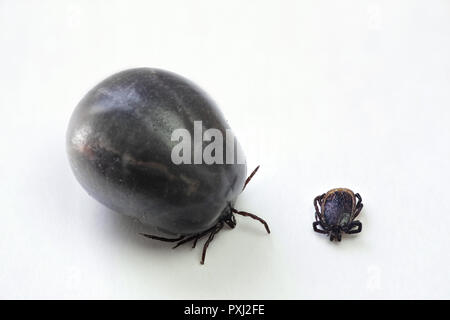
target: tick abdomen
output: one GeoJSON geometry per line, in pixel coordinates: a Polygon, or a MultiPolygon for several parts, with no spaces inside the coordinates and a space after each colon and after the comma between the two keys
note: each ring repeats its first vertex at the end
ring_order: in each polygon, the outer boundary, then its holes
{"type": "MultiPolygon", "coordinates": [[[[91,196],[113,210],[136,218],[145,224],[171,234],[191,234],[204,231],[214,226],[224,213],[233,205],[244,184],[246,175],[246,164],[223,165],[214,163],[209,165],[175,164],[171,158],[172,149],[179,141],[172,141],[172,133],[178,129],[184,129],[193,135],[195,121],[201,121],[204,129],[215,128],[224,135],[229,127],[224,117],[213,101],[200,89],[188,80],[170,72],[148,68],[137,68],[123,71],[107,78],[91,90],[81,101],[72,115],[67,134],[67,149],[71,165],[78,180],[91,196]]],[[[226,143],[221,143],[222,150],[226,150],[226,143]]],[[[236,143],[237,151],[241,147],[236,143]]]]}
{"type": "Polygon", "coordinates": [[[325,200],[323,204],[323,210],[325,221],[330,225],[343,225],[347,224],[350,220],[354,207],[354,198],[353,194],[350,190],[344,189],[336,189],[329,191],[325,197],[325,200]]]}

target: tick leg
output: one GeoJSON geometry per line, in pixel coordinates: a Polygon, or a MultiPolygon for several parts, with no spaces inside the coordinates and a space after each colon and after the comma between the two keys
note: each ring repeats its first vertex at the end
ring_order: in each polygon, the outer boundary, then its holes
{"type": "Polygon", "coordinates": [[[360,213],[363,207],[363,206],[362,202],[360,205],[359,203],[359,207],[357,206],[355,210],[355,215],[354,213],[353,219],[357,217],[360,213]]]}
{"type": "Polygon", "coordinates": [[[236,224],[236,219],[234,215],[232,214],[231,214],[229,219],[224,220],[224,221],[231,229],[235,228],[236,224]]]}
{"type": "Polygon", "coordinates": [[[251,180],[258,170],[260,166],[258,165],[253,171],[250,175],[246,180],[244,185],[242,191],[246,188],[247,185],[251,180]]]}
{"type": "Polygon", "coordinates": [[[215,234],[216,234],[223,228],[223,224],[222,222],[216,225],[214,230],[212,230],[207,240],[204,245],[202,255],[201,264],[204,264],[206,253],[208,247],[211,242],[214,238],[215,234]]]}
{"type": "Polygon", "coordinates": [[[199,240],[199,237],[196,237],[193,242],[192,248],[195,248],[198,240],[199,240]]]}
{"type": "Polygon", "coordinates": [[[326,194],[321,194],[323,195],[317,196],[314,200],[315,211],[315,215],[316,221],[322,220],[320,218],[320,214],[319,205],[321,208],[323,198],[325,195],[326,194]]]}
{"type": "Polygon", "coordinates": [[[196,242],[201,238],[210,232],[216,227],[214,225],[214,227],[207,230],[198,234],[196,234],[192,236],[190,236],[184,239],[182,239],[171,249],[174,249],[181,245],[190,241],[194,240],[194,243],[193,248],[195,248],[196,242]]]}
{"type": "Polygon", "coordinates": [[[177,247],[192,240],[196,240],[198,239],[198,235],[193,235],[195,236],[186,237],[188,238],[183,239],[180,241],[174,246],[173,245],[172,249],[178,248],[177,247]]]}
{"type": "Polygon", "coordinates": [[[328,234],[328,231],[324,230],[318,228],[318,224],[319,225],[323,228],[323,226],[320,221],[315,221],[317,222],[313,222],[313,227],[314,231],[320,233],[324,234],[328,234]]]}
{"type": "Polygon", "coordinates": [[[356,193],[355,196],[358,200],[358,203],[356,204],[355,213],[353,217],[353,219],[357,217],[361,211],[363,207],[361,195],[360,197],[359,193],[356,193]]]}
{"type": "Polygon", "coordinates": [[[362,228],[362,226],[361,222],[357,220],[358,221],[353,221],[349,226],[348,231],[345,232],[348,234],[353,234],[361,232],[362,228]],[[355,227],[357,227],[357,229],[351,230],[355,227]]]}
{"type": "Polygon", "coordinates": [[[362,203],[362,198],[359,193],[356,193],[355,196],[358,200],[357,206],[362,203]]]}
{"type": "Polygon", "coordinates": [[[140,233],[140,235],[141,235],[148,238],[160,241],[169,242],[176,242],[181,240],[184,239],[185,236],[181,236],[177,238],[166,238],[152,235],[140,233]]]}
{"type": "Polygon", "coordinates": [[[270,230],[268,225],[266,221],[263,219],[253,214],[243,211],[239,211],[233,208],[232,207],[232,212],[243,216],[249,217],[253,219],[257,220],[263,224],[264,225],[267,232],[268,233],[270,234],[270,230]]]}

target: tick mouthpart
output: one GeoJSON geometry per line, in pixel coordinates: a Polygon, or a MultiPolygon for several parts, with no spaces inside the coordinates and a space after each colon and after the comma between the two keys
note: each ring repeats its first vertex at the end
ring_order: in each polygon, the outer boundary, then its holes
{"type": "Polygon", "coordinates": [[[330,241],[336,240],[337,241],[341,241],[342,233],[341,227],[337,226],[338,227],[333,227],[330,231],[329,236],[330,234],[330,241]]]}

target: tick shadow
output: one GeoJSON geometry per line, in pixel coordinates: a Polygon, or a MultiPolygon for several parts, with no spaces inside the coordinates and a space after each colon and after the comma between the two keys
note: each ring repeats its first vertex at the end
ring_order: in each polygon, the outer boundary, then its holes
{"type": "MultiPolygon", "coordinates": [[[[191,241],[173,249],[177,242],[167,242],[146,238],[140,233],[170,238],[175,238],[178,236],[168,235],[160,232],[154,227],[144,225],[135,218],[118,213],[104,206],[99,204],[92,214],[99,218],[95,224],[99,225],[98,232],[105,242],[107,242],[113,247],[121,248],[119,250],[130,250],[141,256],[145,260],[171,261],[174,259],[182,260],[189,255],[189,263],[200,266],[200,261],[204,245],[208,238],[209,234],[201,238],[197,243],[196,247],[192,249],[193,241],[191,241]]],[[[222,246],[224,241],[231,241],[228,238],[241,233],[246,233],[251,234],[255,237],[264,239],[269,236],[261,223],[250,218],[246,217],[238,217],[238,223],[236,227],[232,229],[226,226],[215,236],[207,252],[205,264],[208,264],[209,253],[213,250],[218,250],[216,247],[222,246]]]]}
{"type": "Polygon", "coordinates": [[[152,240],[144,237],[141,233],[146,234],[158,235],[164,237],[170,237],[156,230],[156,228],[149,227],[143,224],[135,218],[118,213],[106,207],[102,206],[99,212],[93,213],[102,216],[103,224],[100,232],[112,242],[119,245],[132,247],[155,258],[171,254],[171,243],[152,240]],[[151,253],[157,253],[157,255],[151,255],[151,253]]]}
{"type": "MultiPolygon", "coordinates": [[[[205,264],[200,264],[203,246],[208,237],[199,240],[195,249],[192,248],[192,242],[187,243],[173,250],[174,243],[163,242],[146,238],[138,233],[144,233],[165,236],[157,232],[156,228],[146,226],[135,219],[122,215],[102,206],[98,206],[92,213],[99,216],[98,221],[100,235],[110,248],[117,248],[121,251],[120,256],[126,256],[130,252],[130,258],[126,262],[133,271],[133,278],[140,278],[143,283],[149,283],[148,290],[161,287],[168,288],[173,288],[172,298],[184,299],[191,297],[207,299],[211,297],[230,298],[225,294],[217,293],[217,287],[227,286],[232,281],[237,281],[236,287],[242,286],[242,291],[245,291],[249,280],[257,284],[259,279],[271,269],[270,251],[265,247],[252,248],[250,244],[236,251],[236,244],[243,239],[242,234],[247,231],[256,237],[266,237],[264,227],[258,225],[232,229],[226,227],[218,233],[208,248],[205,264]],[[237,275],[236,268],[237,264],[255,266],[251,268],[242,268],[237,275]],[[147,273],[151,269],[151,276],[147,273]],[[236,237],[242,239],[236,241],[236,237]]],[[[249,220],[249,224],[254,222],[249,220]]],[[[266,240],[265,245],[269,244],[266,240]]]]}

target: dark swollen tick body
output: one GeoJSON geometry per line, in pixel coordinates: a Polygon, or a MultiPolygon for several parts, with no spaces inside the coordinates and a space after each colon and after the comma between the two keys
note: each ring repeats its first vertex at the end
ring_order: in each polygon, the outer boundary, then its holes
{"type": "MultiPolygon", "coordinates": [[[[80,102],[71,116],[66,138],[68,157],[75,176],[84,189],[94,198],[114,211],[136,218],[145,225],[152,226],[169,237],[163,237],[145,234],[146,237],[162,241],[177,242],[175,247],[192,240],[195,248],[198,239],[208,236],[203,249],[201,263],[205,260],[206,250],[216,234],[226,225],[233,229],[236,224],[235,213],[261,221],[269,234],[269,227],[264,220],[252,214],[234,208],[236,200],[257,169],[246,180],[247,162],[222,163],[176,164],[171,156],[173,148],[180,142],[172,137],[175,130],[180,129],[195,136],[194,127],[200,123],[204,131],[213,128],[224,136],[231,130],[221,112],[205,92],[190,81],[176,74],[164,70],[148,68],[138,68],[123,71],[109,77],[90,90],[80,102]]],[[[228,153],[235,155],[242,151],[238,142],[229,146],[224,139],[218,145],[223,148],[224,157],[228,153]]],[[[205,140],[200,140],[201,151],[208,146],[205,140]]]]}

